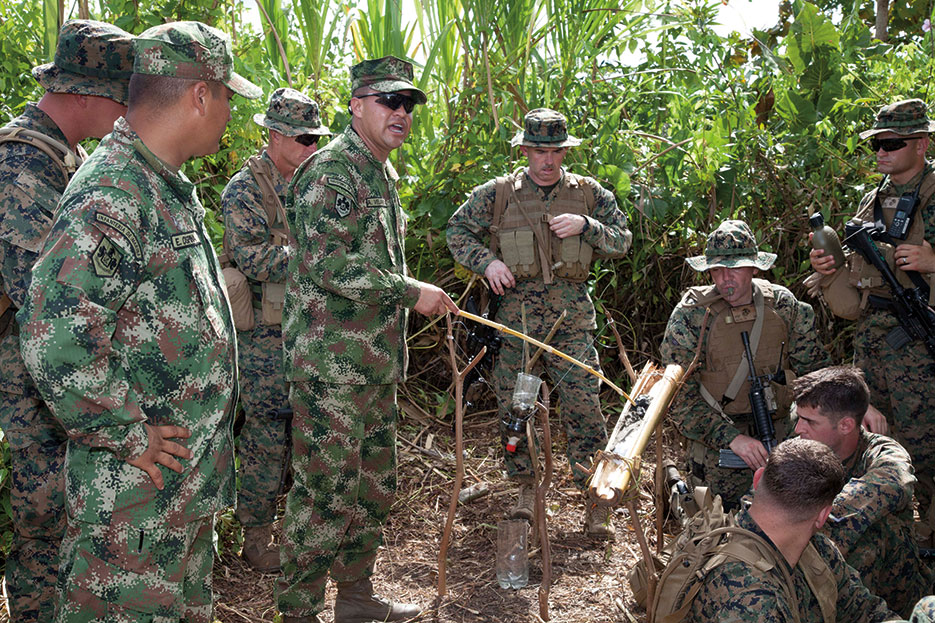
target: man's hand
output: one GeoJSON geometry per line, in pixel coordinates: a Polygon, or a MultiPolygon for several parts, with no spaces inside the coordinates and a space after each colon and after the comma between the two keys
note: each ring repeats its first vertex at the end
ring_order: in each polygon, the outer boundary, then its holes
{"type": "Polygon", "coordinates": [[[503,295],[505,289],[514,287],[516,282],[514,277],[511,271],[503,261],[496,259],[488,265],[484,272],[493,292],[499,295],[503,295]]]}
{"type": "Polygon", "coordinates": [[[887,421],[884,415],[872,405],[868,405],[867,411],[864,415],[862,423],[863,427],[873,433],[887,435],[889,430],[887,421]]]}
{"type": "Polygon", "coordinates": [[[432,284],[420,282],[420,296],[414,307],[416,311],[424,315],[439,315],[444,314],[448,311],[456,314],[460,311],[452,299],[440,288],[432,284]]]}
{"type": "Polygon", "coordinates": [[[768,458],[768,453],[764,445],[758,440],[749,436],[741,434],[734,438],[729,445],[730,449],[746,463],[751,469],[755,470],[760,467],[764,467],[768,458]]]}
{"type": "Polygon", "coordinates": [[[935,272],[935,252],[928,241],[923,240],[922,245],[918,245],[902,244],[896,247],[895,256],[895,260],[896,266],[904,271],[917,271],[923,273],[931,273],[935,272]]]}
{"type": "Polygon", "coordinates": [[[567,237],[581,234],[584,229],[586,221],[584,215],[576,214],[564,213],[553,217],[550,221],[549,226],[551,230],[558,238],[563,239],[567,237]]]}
{"type": "MultiPolygon", "coordinates": [[[[813,270],[824,275],[832,275],[836,270],[836,268],[832,268],[834,261],[834,257],[829,254],[825,254],[823,250],[813,248],[809,254],[810,262],[813,270]]],[[[811,242],[814,234],[809,232],[809,241],[811,242]]]]}
{"type": "Polygon", "coordinates": [[[179,444],[168,440],[173,438],[184,439],[188,438],[192,435],[187,428],[172,425],[156,426],[144,424],[148,435],[148,448],[139,457],[127,461],[129,464],[139,468],[149,475],[156,487],[161,491],[164,487],[163,477],[156,464],[162,465],[178,473],[183,472],[183,467],[174,457],[185,459],[193,459],[193,454],[190,450],[179,444]]]}

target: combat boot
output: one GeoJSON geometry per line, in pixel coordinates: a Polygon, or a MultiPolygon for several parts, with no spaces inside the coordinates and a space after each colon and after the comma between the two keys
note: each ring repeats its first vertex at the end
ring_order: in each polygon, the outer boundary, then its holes
{"type": "Polygon", "coordinates": [[[533,487],[525,484],[521,484],[519,490],[515,504],[511,509],[509,517],[516,520],[520,519],[524,519],[531,522],[534,518],[535,493],[533,487]]]}
{"type": "Polygon", "coordinates": [[[282,615],[282,623],[323,623],[317,614],[316,615],[302,616],[296,616],[282,615]]]}
{"type": "Polygon", "coordinates": [[[396,603],[373,594],[372,582],[368,577],[352,582],[337,582],[338,591],[334,606],[334,623],[365,623],[389,621],[404,621],[419,615],[422,609],[413,604],[404,604],[396,603]]]}
{"type": "Polygon", "coordinates": [[[615,536],[615,527],[613,521],[613,513],[611,508],[603,506],[599,506],[587,503],[587,507],[585,521],[585,531],[587,535],[594,537],[606,539],[613,539],[615,536]]]}
{"type": "Polygon", "coordinates": [[[241,555],[250,567],[261,573],[275,573],[280,571],[279,548],[271,544],[272,538],[272,524],[264,526],[244,527],[244,541],[241,555]]]}

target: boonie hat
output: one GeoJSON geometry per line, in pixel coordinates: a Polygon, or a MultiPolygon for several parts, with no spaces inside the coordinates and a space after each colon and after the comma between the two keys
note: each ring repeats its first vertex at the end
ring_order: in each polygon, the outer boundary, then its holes
{"type": "Polygon", "coordinates": [[[269,128],[289,137],[307,134],[322,135],[331,135],[329,128],[321,124],[318,104],[299,91],[289,88],[279,88],[272,93],[266,114],[258,113],[253,116],[253,121],[259,125],[269,128]]]}
{"type": "Polygon", "coordinates": [[[686,262],[695,270],[702,272],[711,268],[720,267],[728,268],[751,267],[766,270],[772,267],[776,259],[776,254],[758,251],[756,241],[749,226],[745,222],[738,220],[726,220],[716,230],[708,235],[704,255],[686,258],[686,262]]]}
{"type": "Polygon", "coordinates": [[[189,21],[185,22],[174,22],[158,25],[143,32],[134,41],[135,56],[133,73],[221,82],[237,94],[250,99],[257,99],[262,93],[260,88],[233,71],[233,55],[229,37],[221,31],[200,22],[189,21]]]}
{"type": "Polygon", "coordinates": [[[106,97],[124,105],[128,103],[128,84],[133,68],[133,35],[113,25],[91,20],[68,20],[61,28],[53,62],[37,66],[32,69],[32,75],[47,92],[66,93],[106,97]]]}
{"type": "Polygon", "coordinates": [[[352,66],[350,71],[351,77],[351,93],[362,87],[370,87],[373,91],[386,93],[406,90],[414,92],[416,104],[425,104],[427,100],[425,93],[416,87],[413,83],[413,65],[409,62],[394,56],[386,56],[379,59],[366,60],[352,66]]]}
{"type": "Polygon", "coordinates": [[[866,139],[877,134],[888,131],[901,135],[908,135],[925,132],[935,132],[935,123],[927,118],[926,105],[921,99],[909,99],[896,102],[882,107],[877,114],[873,127],[869,130],[864,131],[859,134],[860,139],[866,139]]]}
{"type": "Polygon", "coordinates": [[[524,117],[524,129],[516,134],[510,142],[512,146],[521,145],[535,147],[570,147],[580,145],[581,139],[568,135],[566,118],[560,113],[554,110],[546,108],[540,108],[529,111],[524,117]]]}

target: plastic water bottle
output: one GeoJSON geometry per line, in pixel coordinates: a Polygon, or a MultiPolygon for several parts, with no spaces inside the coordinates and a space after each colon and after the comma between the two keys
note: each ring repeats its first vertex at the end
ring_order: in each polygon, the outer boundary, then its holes
{"type": "Polygon", "coordinates": [[[528,583],[529,567],[528,558],[527,537],[528,523],[524,520],[505,520],[498,523],[498,540],[496,567],[497,579],[501,588],[508,588],[517,589],[525,587],[528,583]]]}

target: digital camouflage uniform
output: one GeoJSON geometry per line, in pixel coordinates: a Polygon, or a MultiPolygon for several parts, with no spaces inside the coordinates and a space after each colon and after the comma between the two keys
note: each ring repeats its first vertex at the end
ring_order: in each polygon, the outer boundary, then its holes
{"type": "MultiPolygon", "coordinates": [[[[6,591],[11,620],[27,623],[51,620],[54,611],[59,546],[65,530],[64,491],[63,477],[67,437],[42,400],[26,370],[20,354],[19,327],[13,316],[25,303],[31,279],[31,271],[51,223],[56,204],[85,152],[79,148],[77,153],[68,148],[68,139],[52,118],[31,102],[20,115],[3,128],[37,132],[61,144],[68,154],[53,146],[54,158],[34,143],[17,141],[0,142],[0,288],[13,302],[0,321],[0,426],[10,447],[12,467],[11,494],[14,534],[6,565],[6,591]]],[[[95,95],[126,103],[128,79],[132,68],[131,35],[114,26],[86,20],[66,21],[60,34],[54,62],[34,68],[34,76],[50,92],[95,95]]]]}
{"type": "Polygon", "coordinates": [[[910,619],[910,623],[935,623],[935,596],[930,595],[923,598],[918,602],[914,608],[910,619]]]}
{"type": "MultiPolygon", "coordinates": [[[[496,321],[519,330],[523,325],[521,307],[526,307],[526,334],[543,341],[563,311],[568,313],[549,345],[597,369],[601,368],[592,333],[597,326],[594,306],[588,291],[588,280],[571,280],[557,276],[547,284],[540,271],[538,277],[516,278],[516,286],[505,290],[496,321]]],[[[576,485],[582,491],[586,490],[588,475],[575,468],[576,463],[589,469],[593,455],[607,444],[607,434],[599,398],[599,379],[580,368],[552,355],[544,353],[532,374],[548,373],[560,401],[560,411],[568,438],[567,454],[576,485]]],[[[547,211],[565,187],[588,186],[579,196],[594,195],[593,209],[580,208],[587,222],[579,240],[592,246],[595,255],[602,258],[622,257],[629,248],[632,236],[624,214],[618,209],[614,195],[592,178],[573,176],[563,169],[560,181],[552,188],[540,188],[524,170],[507,178],[515,190],[508,195],[507,210],[522,187],[530,188],[547,211]]],[[[497,179],[476,188],[448,221],[447,243],[455,260],[482,276],[491,262],[504,256],[491,249],[490,231],[493,224],[497,179]]],[[[493,373],[501,421],[502,449],[506,446],[507,430],[503,422],[508,416],[517,374],[523,371],[523,341],[505,335],[493,373]]],[[[512,143],[543,147],[577,146],[581,140],[568,136],[564,116],[548,109],[536,109],[527,114],[524,128],[512,143]]],[[[535,476],[525,435],[521,435],[515,452],[503,451],[508,478],[529,484],[535,476]]],[[[559,241],[542,222],[541,232],[559,241]]]]}
{"type": "MultiPolygon", "coordinates": [[[[407,276],[404,249],[406,220],[396,188],[398,175],[389,162],[379,162],[350,125],[297,169],[287,200],[294,253],[289,265],[283,326],[286,380],[290,383],[290,402],[293,407],[293,458],[294,484],[287,497],[281,558],[283,574],[278,583],[278,607],[285,616],[310,616],[322,611],[328,572],[338,584],[371,577],[384,525],[396,493],[396,387],[404,378],[407,365],[406,330],[408,312],[420,298],[419,282],[407,276]]],[[[425,102],[424,94],[412,87],[412,65],[391,56],[375,61],[365,61],[351,68],[352,92],[362,83],[381,93],[409,88],[425,102]],[[373,83],[374,75],[388,78],[373,83]]]]}
{"type": "MultiPolygon", "coordinates": [[[[670,408],[669,415],[681,434],[689,440],[686,467],[695,486],[705,484],[721,496],[726,508],[735,507],[752,484],[753,471],[749,469],[731,469],[718,467],[719,449],[726,449],[738,434],[752,435],[752,416],[745,406],[742,413],[726,417],[708,404],[702,395],[700,377],[705,374],[713,344],[709,340],[714,322],[732,320],[735,327],[751,332],[756,316],[755,305],[747,305],[706,317],[706,309],[722,300],[713,285],[688,290],[670,315],[660,350],[663,365],[675,363],[687,369],[695,356],[703,323],[707,325],[699,357],[699,367],[687,380],[670,408]]],[[[818,342],[813,309],[806,303],[798,301],[787,288],[759,279],[753,279],[754,290],[764,292],[764,311],[776,313],[785,329],[782,345],[764,343],[753,353],[758,374],[774,373],[779,363],[778,350],[783,349],[783,368],[786,372],[788,386],[793,374],[798,376],[830,364],[830,357],[818,342]]],[[[757,251],[753,236],[746,224],[739,221],[725,221],[708,239],[706,255],[688,260],[707,260],[708,264],[727,267],[751,265],[756,261],[762,269],[770,267],[776,256],[757,251]]],[[[774,422],[778,442],[792,429],[788,412],[791,395],[784,408],[777,409],[774,422]]],[[[737,353],[733,358],[743,365],[745,378],[749,373],[741,339],[718,345],[721,351],[737,353]]],[[[748,406],[749,381],[745,379],[734,399],[748,406]]],[[[695,263],[692,267],[706,269],[714,266],[695,263]]]]}
{"type": "Polygon", "coordinates": [[[888,437],[861,430],[859,445],[853,455],[843,460],[849,481],[835,499],[832,512],[836,519],[828,519],[823,532],[833,540],[850,565],[856,569],[867,587],[885,600],[892,609],[907,617],[917,600],[933,591],[933,575],[930,568],[920,559],[918,547],[913,536],[912,496],[915,479],[908,453],[895,441],[888,437]]]}
{"type": "MultiPolygon", "coordinates": [[[[212,621],[211,575],[214,511],[234,503],[231,417],[236,399],[236,344],[230,310],[220,279],[220,268],[203,223],[204,213],[192,183],[179,171],[153,154],[122,118],[68,186],[35,269],[26,304],[20,312],[22,356],[44,399],[69,436],[65,479],[68,525],[62,548],[57,621],[212,621]],[[125,462],[142,454],[149,445],[145,424],[185,426],[192,434],[181,443],[193,453],[192,460],[181,460],[182,474],[161,468],[165,488],[158,490],[146,472],[125,462]]],[[[186,22],[161,25],[146,31],[135,42],[134,72],[173,76],[183,63],[189,78],[217,79],[256,97],[239,76],[230,77],[230,44],[225,35],[200,23],[186,22]]]]}
{"type": "MultiPolygon", "coordinates": [[[[788,569],[792,575],[796,596],[791,601],[786,593],[786,585],[778,571],[772,571],[768,574],[753,570],[745,563],[731,560],[720,565],[707,574],[702,587],[693,601],[687,621],[698,623],[791,623],[795,621],[792,609],[797,608],[800,623],[823,623],[824,619],[817,599],[800,566],[788,569]]],[[[857,572],[846,563],[842,555],[828,538],[819,534],[812,537],[811,542],[830,568],[837,585],[836,620],[842,623],[870,623],[899,620],[899,616],[890,611],[883,600],[871,593],[861,582],[857,572]]],[[[745,508],[737,516],[737,525],[750,530],[770,542],[769,538],[756,524],[745,508]]],[[[782,554],[777,551],[775,556],[782,561],[782,554]]]]}
{"type": "MultiPolygon", "coordinates": [[[[270,222],[264,204],[264,193],[249,162],[232,178],[222,193],[221,200],[225,229],[225,249],[233,264],[246,276],[253,295],[254,328],[237,332],[241,386],[240,400],[245,413],[245,421],[239,436],[240,482],[236,515],[244,527],[269,525],[276,519],[276,498],[280,491],[288,456],[285,421],[272,413],[289,407],[287,386],[283,374],[281,306],[279,322],[265,321],[262,307],[264,284],[283,288],[292,247],[273,233],[286,230],[284,203],[288,183],[264,148],[253,165],[266,173],[276,195],[266,201],[278,201],[274,222],[270,222]]],[[[327,135],[331,132],[321,124],[317,104],[294,89],[280,88],[273,93],[266,114],[258,113],[253,117],[256,123],[290,137],[305,134],[327,135]]]]}

